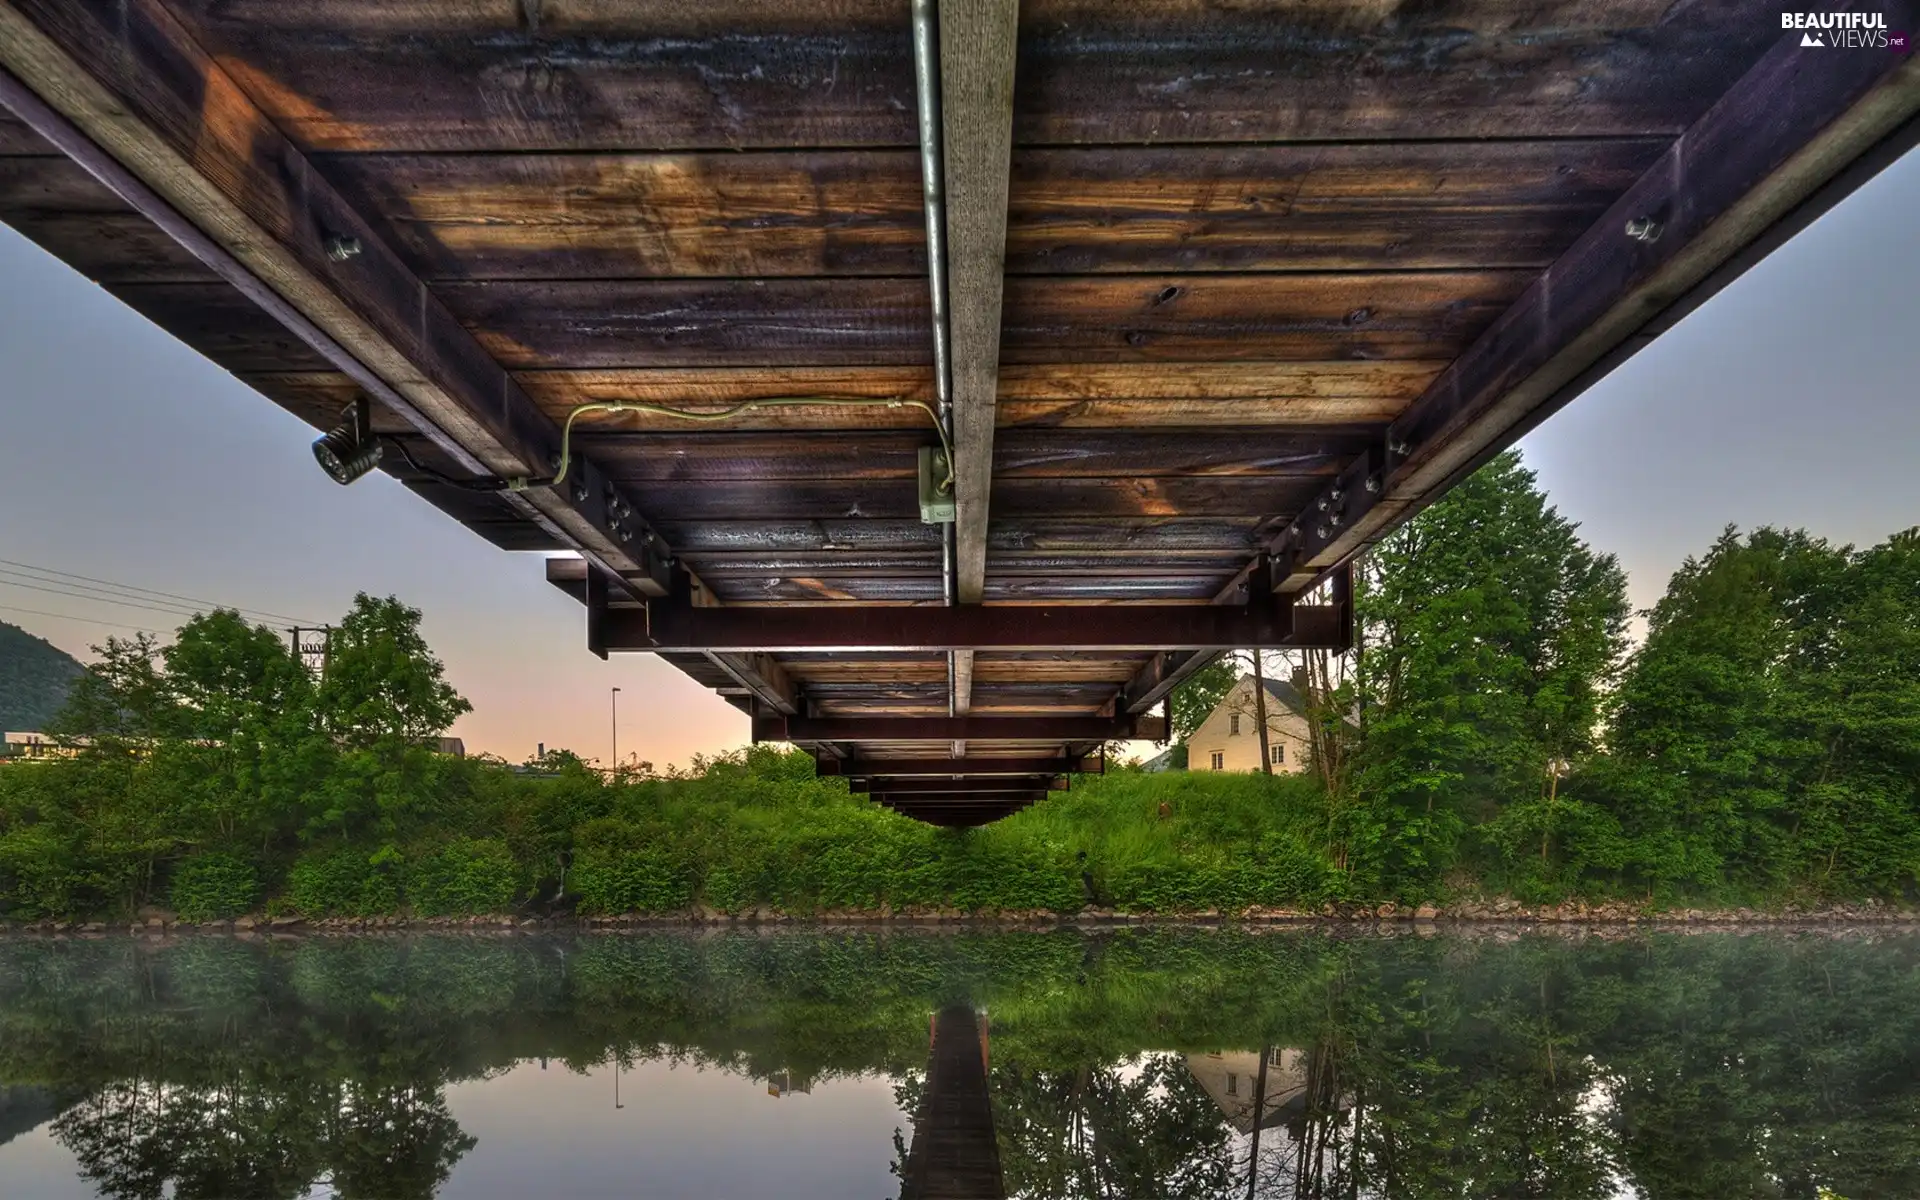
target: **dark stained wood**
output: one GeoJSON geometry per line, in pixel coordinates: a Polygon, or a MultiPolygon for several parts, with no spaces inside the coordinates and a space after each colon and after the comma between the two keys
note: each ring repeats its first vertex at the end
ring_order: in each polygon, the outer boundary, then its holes
{"type": "Polygon", "coordinates": [[[108,284],[153,282],[218,284],[218,277],[173,239],[137,214],[76,214],[0,211],[0,219],[89,279],[108,284]]]}
{"type": "Polygon", "coordinates": [[[47,142],[23,123],[4,111],[0,111],[0,155],[43,155],[57,153],[57,149],[47,142]]]}
{"type": "MultiPolygon", "coordinates": [[[[1115,476],[1146,477],[1194,475],[1315,477],[1331,475],[1369,441],[1361,431],[1336,429],[1297,434],[1254,429],[1130,431],[1103,428],[1065,431],[1012,429],[996,440],[993,466],[996,479],[1115,476]]],[[[576,440],[614,477],[641,483],[741,480],[763,481],[829,479],[892,481],[915,476],[918,447],[938,444],[929,421],[924,431],[845,432],[578,434],[576,440]]],[[[725,429],[682,424],[681,429],[725,429]]]]}
{"type": "Polygon", "coordinates": [[[1779,36],[1777,17],[1733,0],[1714,0],[1675,8],[1662,0],[1599,0],[1517,8],[1494,0],[1415,7],[1293,3],[1099,5],[1083,0],[1031,0],[1023,6],[1015,137],[1025,144],[1297,141],[1679,134],[1779,36]]]}
{"type": "MultiPolygon", "coordinates": [[[[1132,478],[1027,478],[995,480],[995,503],[1008,519],[1031,517],[1065,518],[1290,515],[1297,513],[1316,491],[1315,477],[1213,476],[1132,478]]],[[[891,486],[879,486],[871,479],[701,481],[679,483],[648,489],[621,473],[616,463],[610,476],[631,488],[654,522],[671,526],[695,521],[902,520],[919,516],[913,478],[903,476],[891,486]]]]}
{"type": "Polygon", "coordinates": [[[1101,757],[1072,758],[1064,757],[996,758],[972,756],[960,759],[874,759],[822,760],[816,763],[818,777],[866,777],[877,776],[900,777],[954,775],[1050,775],[1064,773],[1104,774],[1105,762],[1101,757]]]}
{"type": "Polygon", "coordinates": [[[398,247],[428,279],[625,278],[668,276],[912,275],[925,272],[925,232],[917,155],[911,150],[675,155],[327,155],[315,163],[343,192],[383,218],[398,247]]]}
{"type": "Polygon", "coordinates": [[[118,299],[218,365],[235,372],[280,370],[327,371],[332,365],[273,318],[262,312],[250,299],[223,282],[183,284],[131,284],[110,286],[108,290],[118,299]]]}
{"type": "Polygon", "coordinates": [[[1292,359],[1303,360],[1448,358],[1485,327],[1525,286],[1531,275],[1515,271],[1464,272],[1261,274],[1153,276],[1008,277],[1002,354],[1012,363],[1060,362],[1095,356],[1105,359],[1292,359]]]}
{"type": "Polygon", "coordinates": [[[803,279],[751,280],[656,280],[447,283],[434,290],[500,362],[512,368],[814,364],[918,364],[932,361],[925,280],[909,278],[803,279]]]}
{"type": "Polygon", "coordinates": [[[1615,140],[1029,149],[1015,152],[1009,216],[1007,267],[1010,273],[1171,272],[1235,270],[1354,270],[1542,266],[1555,257],[1637,178],[1665,146],[1665,138],[1615,140]]]}
{"type": "Polygon", "coordinates": [[[850,741],[935,742],[999,740],[1040,743],[1095,743],[1136,738],[1154,740],[1164,735],[1164,721],[1155,715],[1120,718],[1057,716],[1026,717],[887,717],[777,718],[755,719],[753,732],[755,741],[836,742],[850,741]]]}
{"type": "Polygon", "coordinates": [[[465,12],[329,0],[333,21],[264,13],[275,6],[253,3],[233,9],[211,0],[181,5],[194,32],[288,136],[307,149],[345,151],[631,150],[914,145],[914,94],[906,2],[857,10],[839,0],[709,7],[648,5],[625,15],[605,5],[598,20],[573,22],[556,15],[573,6],[552,2],[524,7],[539,23],[493,9],[493,20],[475,21],[465,12]]]}

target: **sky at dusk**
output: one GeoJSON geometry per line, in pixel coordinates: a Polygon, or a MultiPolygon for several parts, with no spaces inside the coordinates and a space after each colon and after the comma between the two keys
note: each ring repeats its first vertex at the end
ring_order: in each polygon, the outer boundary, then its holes
{"type": "MultiPolygon", "coordinates": [[[[604,760],[610,751],[609,687],[620,686],[619,748],[661,766],[744,744],[748,722],[737,710],[649,655],[597,660],[584,650],[581,607],[545,584],[539,556],[502,553],[379,475],[342,489],[317,470],[308,447],[314,432],[2,225],[0,232],[0,561],[0,616],[85,659],[90,645],[137,627],[169,631],[177,618],[24,587],[20,563],[321,623],[340,616],[356,591],[396,595],[425,612],[425,633],[475,710],[454,728],[470,748],[524,760],[540,741],[604,760]]],[[[1920,154],[1910,154],[1526,439],[1522,448],[1558,507],[1628,570],[1635,607],[1650,606],[1679,562],[1706,547],[1724,525],[1797,525],[1835,541],[1865,545],[1920,522],[1920,154]]]]}

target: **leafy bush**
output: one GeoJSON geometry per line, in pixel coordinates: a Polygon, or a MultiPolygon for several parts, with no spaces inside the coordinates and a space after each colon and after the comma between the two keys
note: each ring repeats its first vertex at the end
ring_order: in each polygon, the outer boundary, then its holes
{"type": "Polygon", "coordinates": [[[499,839],[476,839],[460,838],[421,859],[409,874],[408,895],[414,911],[422,915],[468,915],[499,912],[511,908],[520,892],[520,874],[505,842],[499,839]]]}
{"type": "Polygon", "coordinates": [[[296,862],[288,876],[286,898],[294,910],[308,917],[380,915],[398,910],[402,896],[402,859],[389,845],[371,856],[351,849],[305,855],[296,862]]]}
{"type": "Polygon", "coordinates": [[[259,896],[259,882],[253,864],[231,854],[205,853],[186,860],[174,871],[171,892],[172,907],[183,920],[198,922],[225,919],[247,912],[259,896]]]}

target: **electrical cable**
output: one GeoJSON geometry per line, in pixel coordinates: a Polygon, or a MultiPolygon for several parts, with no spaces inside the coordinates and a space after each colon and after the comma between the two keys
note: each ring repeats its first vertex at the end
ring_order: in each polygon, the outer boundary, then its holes
{"type": "Polygon", "coordinates": [[[114,622],[42,610],[14,606],[0,605],[0,612],[6,612],[45,617],[108,627],[132,630],[158,637],[163,636],[159,631],[119,622],[114,622]]]}
{"type": "Polygon", "coordinates": [[[137,594],[129,598],[140,599],[150,597],[196,606],[196,612],[221,607],[255,618],[301,625],[318,625],[324,623],[308,621],[275,612],[222,604],[209,600],[125,584],[12,560],[0,559],[0,567],[18,568],[14,571],[0,570],[0,574],[17,575],[22,571],[31,572],[28,578],[41,577],[36,581],[73,587],[85,584],[114,589],[119,592],[137,594]],[[70,584],[67,580],[79,581],[70,584]]]}
{"type": "Polygon", "coordinates": [[[551,480],[528,481],[523,478],[513,490],[520,490],[528,486],[558,486],[565,480],[571,461],[571,438],[574,424],[581,415],[594,412],[636,412],[700,422],[718,422],[761,409],[791,407],[916,407],[929,416],[940,439],[948,464],[947,477],[941,486],[944,491],[953,485],[953,453],[949,438],[936,410],[924,401],[902,397],[816,397],[775,397],[750,400],[717,411],[700,411],[638,401],[602,401],[576,406],[569,413],[562,432],[561,459],[551,480]]]}
{"type": "MultiPolygon", "coordinates": [[[[37,583],[23,582],[11,579],[0,579],[0,587],[21,588],[58,596],[154,612],[176,617],[189,618],[198,615],[198,611],[182,606],[166,606],[154,603],[146,603],[109,594],[82,590],[66,590],[37,583]]],[[[211,606],[217,609],[225,606],[211,606]]],[[[240,614],[244,619],[247,614],[240,614]]]]}

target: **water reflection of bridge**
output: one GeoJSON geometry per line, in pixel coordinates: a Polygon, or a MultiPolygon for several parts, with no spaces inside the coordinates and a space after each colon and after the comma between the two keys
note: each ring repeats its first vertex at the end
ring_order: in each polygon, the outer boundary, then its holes
{"type": "Polygon", "coordinates": [[[913,1142],[903,1169],[902,1200],[1002,1200],[1005,1195],[988,1087],[988,1037],[986,1024],[970,1007],[955,1005],[943,1009],[933,1018],[926,1083],[915,1121],[913,1142]]]}

